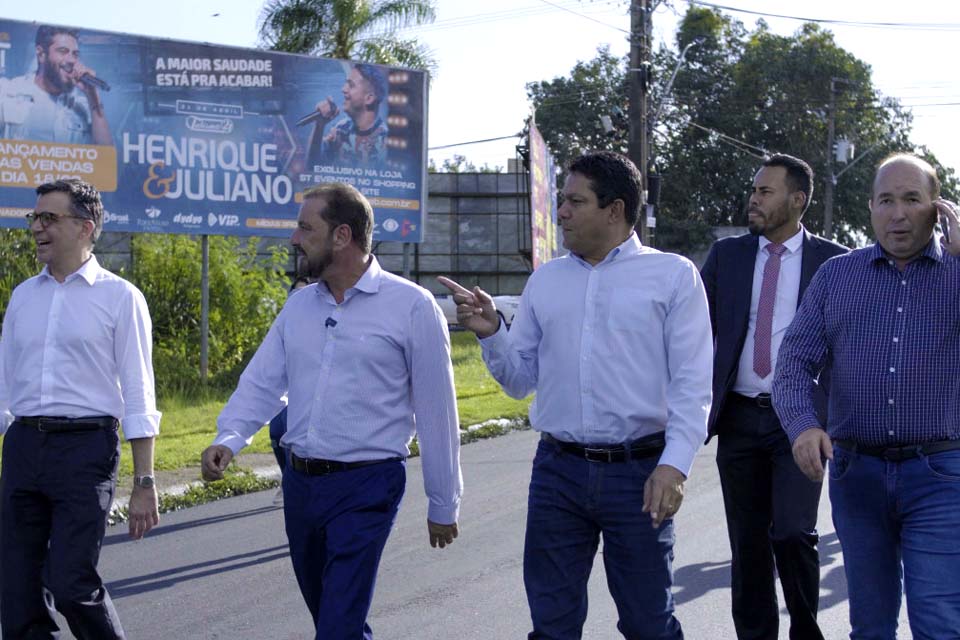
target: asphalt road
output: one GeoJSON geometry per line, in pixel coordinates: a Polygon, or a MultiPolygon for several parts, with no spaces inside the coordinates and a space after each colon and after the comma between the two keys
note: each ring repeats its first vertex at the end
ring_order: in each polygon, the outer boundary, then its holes
{"type": "MultiPolygon", "coordinates": [[[[273,490],[226,500],[163,516],[162,525],[141,542],[131,542],[121,527],[108,530],[100,566],[131,640],[170,638],[255,640],[312,638],[311,621],[299,595],[288,557],[281,510],[273,504],[273,490]]],[[[418,459],[408,465],[408,491],[382,561],[370,622],[377,638],[408,640],[492,640],[525,638],[530,626],[521,578],[521,553],[530,467],[537,435],[527,431],[465,446],[462,453],[466,490],[461,517],[462,534],[453,546],[439,551],[428,546],[425,522],[426,508],[418,459]]],[[[678,516],[675,572],[678,615],[690,640],[735,638],[729,614],[729,552],[713,446],[702,449],[690,478],[683,508],[678,516]]],[[[820,518],[822,571],[821,622],[828,640],[848,637],[846,591],[839,544],[834,533],[825,491],[820,518]]],[[[583,637],[590,639],[618,638],[615,607],[606,589],[601,556],[597,558],[590,584],[590,611],[583,637]]],[[[901,638],[911,639],[904,613],[901,617],[901,638]]],[[[781,616],[781,638],[787,638],[785,609],[781,616]]]]}

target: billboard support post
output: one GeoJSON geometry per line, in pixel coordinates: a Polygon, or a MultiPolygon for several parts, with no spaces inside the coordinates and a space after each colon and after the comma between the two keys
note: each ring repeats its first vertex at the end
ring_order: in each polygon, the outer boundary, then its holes
{"type": "Polygon", "coordinates": [[[206,384],[208,375],[208,344],[209,322],[209,238],[208,234],[202,234],[201,241],[202,260],[201,265],[201,314],[200,337],[200,378],[202,384],[206,384]]]}
{"type": "Polygon", "coordinates": [[[403,277],[409,280],[411,276],[410,259],[411,250],[412,244],[406,241],[403,245],[403,252],[402,273],[403,277]]]}

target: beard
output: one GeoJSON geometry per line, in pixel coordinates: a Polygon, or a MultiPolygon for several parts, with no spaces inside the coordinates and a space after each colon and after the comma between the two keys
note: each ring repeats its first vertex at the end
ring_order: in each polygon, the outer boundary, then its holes
{"type": "Polygon", "coordinates": [[[59,65],[54,64],[49,61],[43,62],[43,77],[50,86],[58,88],[61,93],[71,90],[75,84],[72,81],[63,79],[60,72],[69,73],[68,69],[64,69],[59,65]]]}
{"type": "Polygon", "coordinates": [[[298,256],[297,263],[297,275],[317,280],[322,279],[323,274],[333,262],[333,254],[328,246],[324,251],[311,257],[301,251],[298,256]]]}

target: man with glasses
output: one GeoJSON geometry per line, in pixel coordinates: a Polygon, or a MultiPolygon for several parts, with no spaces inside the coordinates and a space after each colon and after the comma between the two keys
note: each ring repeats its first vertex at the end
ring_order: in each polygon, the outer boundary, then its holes
{"type": "Polygon", "coordinates": [[[157,496],[153,481],[153,439],[158,432],[160,416],[156,409],[151,354],[151,321],[144,296],[133,285],[100,267],[92,251],[102,229],[103,207],[97,190],[80,180],[63,180],[38,186],[36,210],[27,217],[44,270],[15,288],[6,310],[0,342],[0,433],[5,432],[2,463],[3,487],[0,499],[3,574],[0,578],[0,622],[4,638],[55,638],[60,634],[51,609],[63,614],[75,638],[105,640],[125,637],[119,619],[96,567],[113,496],[120,453],[117,428],[120,421],[132,446],[135,481],[129,504],[129,533],[137,540],[158,523],[157,496]]]}

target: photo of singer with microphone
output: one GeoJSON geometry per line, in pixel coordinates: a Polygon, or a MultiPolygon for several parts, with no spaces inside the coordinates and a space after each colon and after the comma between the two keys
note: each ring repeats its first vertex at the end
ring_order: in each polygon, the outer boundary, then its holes
{"type": "Polygon", "coordinates": [[[326,163],[334,163],[355,166],[366,166],[377,165],[386,159],[386,149],[387,127],[380,112],[387,94],[387,81],[384,71],[375,65],[360,63],[353,65],[342,87],[343,103],[339,108],[329,96],[317,104],[315,111],[297,121],[297,126],[314,125],[307,148],[307,172],[313,171],[314,166],[326,163]],[[328,127],[342,112],[345,116],[328,127]]]}
{"type": "Polygon", "coordinates": [[[76,30],[42,24],[37,30],[35,41],[36,51],[36,70],[15,78],[0,78],[0,138],[19,139],[77,144],[113,145],[112,137],[99,92],[111,90],[109,84],[96,76],[96,72],[80,62],[79,38],[76,30]]]}

